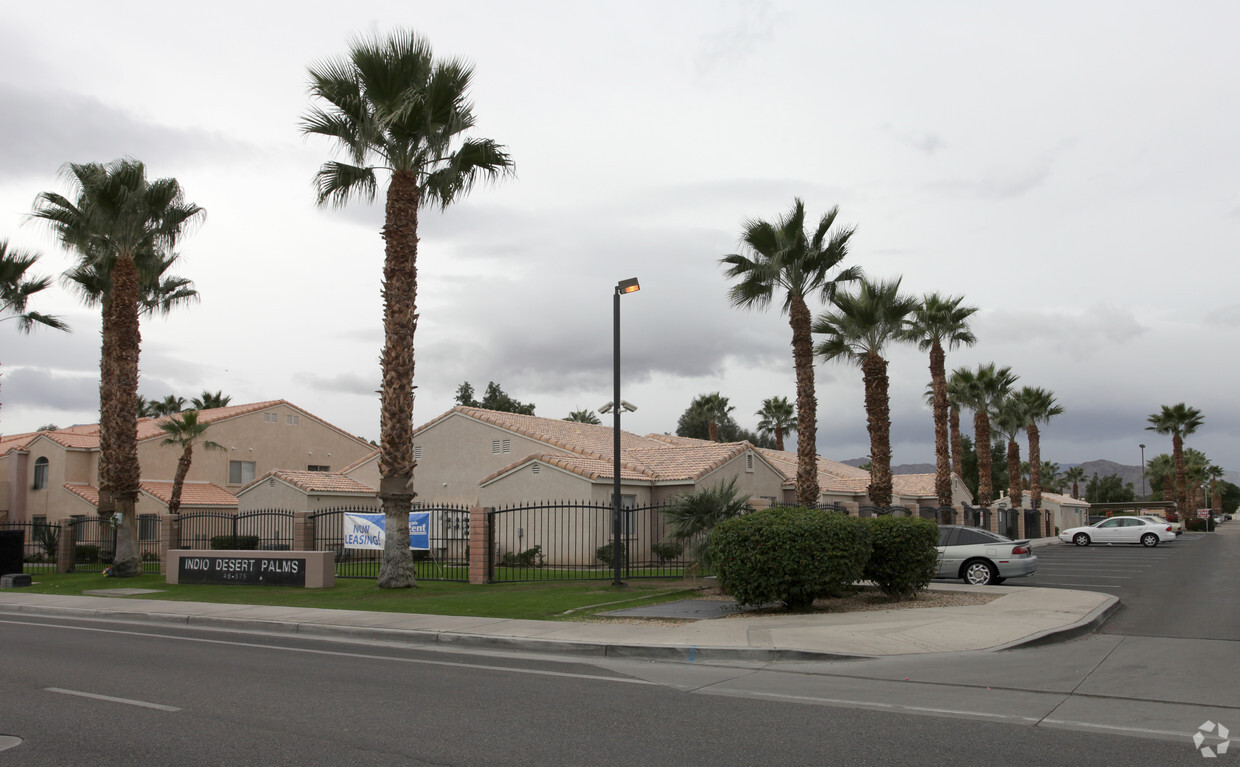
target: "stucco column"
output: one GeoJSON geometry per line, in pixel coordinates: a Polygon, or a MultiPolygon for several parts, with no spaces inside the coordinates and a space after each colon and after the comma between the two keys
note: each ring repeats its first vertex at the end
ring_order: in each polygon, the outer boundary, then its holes
{"type": "Polygon", "coordinates": [[[490,565],[491,551],[493,546],[489,521],[494,508],[486,507],[475,507],[470,509],[469,548],[469,583],[474,584],[485,584],[490,582],[491,569],[490,565]]]}
{"type": "Polygon", "coordinates": [[[315,551],[315,521],[310,511],[299,511],[295,513],[292,547],[293,551],[315,551]]]}
{"type": "Polygon", "coordinates": [[[768,509],[771,507],[770,501],[762,498],[754,497],[750,497],[747,503],[748,506],[751,511],[756,511],[768,509]]]}
{"type": "Polygon", "coordinates": [[[180,549],[180,528],[178,515],[164,514],[159,517],[160,532],[159,541],[159,551],[160,571],[161,575],[167,575],[168,550],[180,549]]]}
{"type": "Polygon", "coordinates": [[[74,530],[65,519],[59,525],[59,535],[57,543],[57,561],[56,572],[61,573],[74,572],[75,549],[74,540],[74,530]]]}
{"type": "Polygon", "coordinates": [[[977,507],[984,516],[986,521],[986,529],[992,532],[999,533],[999,515],[997,509],[990,507],[977,507]]]}
{"type": "Polygon", "coordinates": [[[856,502],[850,501],[844,501],[840,503],[844,509],[846,514],[851,517],[858,517],[860,505],[856,502]]]}

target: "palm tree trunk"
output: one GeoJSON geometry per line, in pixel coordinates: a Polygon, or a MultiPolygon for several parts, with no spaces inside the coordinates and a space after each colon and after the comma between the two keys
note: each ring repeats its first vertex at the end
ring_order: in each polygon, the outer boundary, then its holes
{"type": "Polygon", "coordinates": [[[809,508],[817,505],[820,495],[817,473],[816,428],[816,396],[814,384],[812,340],[811,330],[812,322],[811,314],[803,299],[796,295],[790,295],[789,320],[793,335],[792,342],[797,391],[797,453],[798,457],[796,482],[797,500],[799,505],[809,508]]]}
{"type": "Polygon", "coordinates": [[[103,426],[105,414],[113,411],[116,406],[114,401],[118,390],[115,382],[117,377],[116,368],[117,353],[116,348],[118,335],[116,303],[111,295],[102,301],[102,334],[100,376],[100,419],[98,476],[99,498],[97,513],[100,517],[109,518],[114,514],[115,506],[112,495],[114,480],[110,460],[116,450],[113,431],[103,426]]]}
{"type": "Polygon", "coordinates": [[[111,388],[107,409],[102,411],[100,428],[101,446],[106,443],[113,447],[106,461],[111,477],[110,487],[116,513],[120,517],[117,527],[117,545],[114,557],[113,574],[119,578],[141,575],[142,564],[137,535],[136,501],[139,491],[140,469],[137,451],[136,416],[140,348],[139,305],[139,277],[135,262],[131,257],[120,256],[113,270],[113,335],[110,340],[115,354],[114,365],[109,371],[112,379],[105,385],[111,388]]]}
{"type": "Polygon", "coordinates": [[[775,438],[775,451],[784,452],[784,438],[783,429],[780,424],[776,423],[774,430],[775,438]]]}
{"type": "Polygon", "coordinates": [[[179,459],[173,482],[168,508],[169,514],[179,514],[183,485],[191,465],[193,448],[192,443],[185,445],[182,455],[179,459]]]}
{"type": "Polygon", "coordinates": [[[952,469],[954,474],[963,478],[964,474],[963,463],[963,442],[960,421],[960,409],[958,405],[950,404],[949,409],[949,430],[951,435],[952,455],[952,469]]]}
{"type": "Polygon", "coordinates": [[[1007,446],[1007,465],[1010,502],[1012,509],[1019,509],[1023,507],[1023,491],[1021,485],[1021,480],[1019,446],[1018,442],[1010,439],[1007,446]]]}
{"type": "Polygon", "coordinates": [[[712,442],[719,442],[719,428],[716,422],[713,419],[708,422],[708,439],[712,442]]]}
{"type": "Polygon", "coordinates": [[[874,504],[881,507],[892,506],[893,486],[891,463],[888,365],[886,360],[876,353],[870,351],[862,362],[866,412],[871,445],[871,482],[868,489],[868,495],[874,504]]]}
{"type": "Polygon", "coordinates": [[[974,421],[976,443],[975,445],[978,464],[978,502],[980,506],[988,507],[993,499],[993,485],[991,447],[991,432],[988,414],[983,410],[975,412],[974,421]]]}
{"type": "Polygon", "coordinates": [[[945,354],[940,344],[935,340],[930,351],[930,368],[933,391],[933,414],[935,434],[936,467],[935,490],[940,508],[952,505],[949,444],[948,412],[945,365],[945,354]]]}
{"type": "Polygon", "coordinates": [[[414,337],[417,321],[416,298],[417,276],[416,271],[419,192],[415,176],[406,172],[395,172],[387,192],[384,229],[385,255],[383,286],[385,343],[382,355],[382,382],[380,411],[380,497],[385,517],[385,544],[378,580],[378,588],[408,588],[417,584],[409,547],[408,516],[414,495],[412,484],[414,466],[412,445],[414,389],[414,337]]]}
{"type": "Polygon", "coordinates": [[[1029,461],[1030,465],[1029,476],[1029,482],[1031,497],[1031,508],[1040,509],[1042,490],[1041,461],[1040,454],[1040,433],[1036,423],[1031,423],[1026,426],[1029,445],[1029,461]]]}
{"type": "Polygon", "coordinates": [[[1175,485],[1176,501],[1182,521],[1188,519],[1188,509],[1186,489],[1186,468],[1183,450],[1183,440],[1179,434],[1173,434],[1173,457],[1175,468],[1175,485]]]}

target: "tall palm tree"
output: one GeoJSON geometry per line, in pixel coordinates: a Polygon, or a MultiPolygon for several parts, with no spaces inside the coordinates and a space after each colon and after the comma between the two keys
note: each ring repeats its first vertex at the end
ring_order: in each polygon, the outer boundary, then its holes
{"type": "Polygon", "coordinates": [[[1085,477],[1085,470],[1078,465],[1070,468],[1065,471],[1063,477],[1064,481],[1071,483],[1072,498],[1080,498],[1079,489],[1079,484],[1085,477]]]}
{"type": "Polygon", "coordinates": [[[79,254],[79,267],[107,275],[110,289],[101,302],[103,315],[100,398],[100,514],[117,513],[119,520],[113,574],[124,577],[141,574],[142,566],[137,539],[136,509],[140,472],[136,441],[136,410],[140,341],[139,316],[144,311],[142,276],[138,262],[148,257],[169,258],[184,230],[204,217],[203,208],[185,201],[179,182],[171,178],[148,181],[144,164],[128,158],[105,164],[69,164],[64,173],[74,188],[75,200],[49,191],[37,196],[33,216],[48,222],[64,246],[79,254]]]}
{"type": "Polygon", "coordinates": [[[28,309],[28,302],[31,296],[44,290],[51,285],[51,278],[28,276],[27,272],[39,259],[40,255],[10,248],[7,240],[0,240],[0,322],[16,320],[17,331],[28,334],[38,325],[68,332],[68,326],[61,318],[28,309]]]}
{"type": "Polygon", "coordinates": [[[152,415],[157,416],[168,416],[180,413],[186,409],[186,402],[184,398],[176,395],[167,395],[161,400],[150,403],[152,415]]]}
{"type": "MultiPolygon", "coordinates": [[[[951,444],[952,472],[958,476],[963,477],[964,473],[964,460],[963,437],[960,422],[960,414],[964,401],[965,393],[959,380],[953,375],[947,379],[946,391],[948,406],[948,424],[951,444]]],[[[933,389],[930,394],[932,407],[933,405],[933,389]]]]}
{"type": "Polygon", "coordinates": [[[936,464],[935,490],[941,508],[952,504],[947,381],[944,352],[960,346],[975,344],[976,339],[969,327],[969,318],[978,311],[977,307],[962,306],[963,296],[942,296],[938,292],[924,296],[911,315],[908,325],[909,338],[918,344],[920,350],[929,352],[930,360],[929,364],[933,394],[932,408],[935,434],[936,464]]]}
{"type": "Polygon", "coordinates": [[[957,390],[962,403],[974,412],[975,441],[979,472],[978,493],[978,504],[985,507],[993,501],[992,461],[989,448],[991,439],[990,416],[999,402],[1008,394],[1012,386],[1018,378],[1009,367],[997,367],[995,363],[987,363],[978,366],[976,371],[960,368],[953,372],[953,388],[957,390]]]}
{"type": "Polygon", "coordinates": [[[901,278],[886,281],[862,279],[857,293],[837,293],[833,300],[834,309],[819,316],[813,323],[812,331],[826,336],[815,348],[815,353],[825,360],[846,360],[861,367],[865,391],[865,405],[871,445],[871,480],[868,492],[871,501],[877,506],[891,506],[892,496],[888,363],[883,354],[891,343],[905,340],[907,336],[906,320],[917,304],[917,299],[899,293],[901,278]]]}
{"type": "Polygon", "coordinates": [[[1145,429],[1172,436],[1172,454],[1175,467],[1175,500],[1182,519],[1187,519],[1188,506],[1186,493],[1187,483],[1183,444],[1184,438],[1194,433],[1204,423],[1204,418],[1200,410],[1188,406],[1182,402],[1172,406],[1163,405],[1160,412],[1149,415],[1147,421],[1151,424],[1145,429]]]}
{"type": "Polygon", "coordinates": [[[1023,508],[1023,491],[1020,452],[1018,437],[1028,419],[1025,404],[1018,395],[1009,394],[1000,401],[995,409],[990,415],[993,427],[1006,439],[1007,449],[1006,453],[1008,490],[1011,501],[1011,509],[1023,508]]]}
{"type": "MultiPolygon", "coordinates": [[[[1162,453],[1149,459],[1146,464],[1145,474],[1151,494],[1163,492],[1164,479],[1171,479],[1174,483],[1175,467],[1174,459],[1170,453],[1162,453]]],[[[1174,496],[1173,490],[1162,495],[1159,499],[1164,501],[1172,500],[1174,496]]]]}
{"type": "Polygon", "coordinates": [[[200,441],[209,427],[209,423],[199,421],[199,411],[190,409],[159,423],[159,427],[167,436],[161,441],[161,445],[179,446],[182,450],[174,477],[168,509],[170,514],[179,514],[183,486],[192,462],[194,444],[201,444],[203,448],[213,450],[226,450],[221,444],[208,440],[200,441]]]}
{"type": "Polygon", "coordinates": [[[764,400],[761,409],[755,413],[761,419],[757,426],[759,433],[763,435],[773,434],[775,442],[775,450],[784,451],[784,436],[787,431],[795,429],[797,421],[795,407],[786,397],[773,397],[764,400]]]}
{"type": "Polygon", "coordinates": [[[224,395],[222,391],[218,391],[213,393],[204,389],[201,395],[190,399],[194,409],[199,410],[217,409],[227,407],[231,400],[231,396],[224,395]]]}
{"type": "Polygon", "coordinates": [[[817,476],[817,403],[814,385],[812,329],[812,316],[806,301],[815,296],[829,302],[840,286],[861,278],[860,267],[839,268],[847,253],[854,227],[832,230],[838,215],[838,207],[832,208],[821,219],[811,235],[805,233],[805,209],[802,201],[796,198],[792,210],[773,223],[757,219],[745,221],[741,240],[749,254],[728,254],[721,259],[727,277],[738,280],[729,290],[729,299],[734,306],[742,308],[767,308],[779,292],[782,299],[781,312],[788,315],[791,329],[794,366],[796,375],[798,464],[796,482],[798,503],[806,507],[816,506],[820,494],[817,476]]]}
{"type": "Polygon", "coordinates": [[[413,496],[414,337],[417,321],[418,210],[433,205],[443,209],[469,192],[477,180],[495,179],[514,170],[506,148],[491,140],[463,136],[476,122],[467,93],[474,69],[462,60],[435,60],[429,42],[406,29],[384,37],[355,38],[346,57],[321,62],[310,67],[310,93],[318,102],[306,113],[301,126],[304,133],[329,137],[348,161],[324,162],[316,177],[318,203],[342,206],[353,200],[373,201],[380,183],[379,172],[386,171],[383,284],[385,341],[381,357],[382,383],[380,399],[380,495],[386,519],[387,536],[378,579],[379,588],[405,588],[415,585],[414,567],[407,543],[408,515],[413,496]]]}
{"type": "Polygon", "coordinates": [[[1042,495],[1042,462],[1040,454],[1040,438],[1039,423],[1046,424],[1052,418],[1065,412],[1063,407],[1057,403],[1053,393],[1046,389],[1025,386],[1015,395],[1022,400],[1024,411],[1028,419],[1024,426],[1028,438],[1029,448],[1031,509],[1039,509],[1042,495]]]}
{"type": "Polygon", "coordinates": [[[1053,493],[1062,493],[1062,475],[1060,469],[1059,464],[1051,461],[1043,460],[1041,463],[1041,475],[1043,488],[1053,493]]]}
{"type": "Polygon", "coordinates": [[[735,410],[735,406],[730,405],[729,398],[722,396],[719,391],[707,394],[701,395],[694,400],[693,405],[707,421],[708,427],[708,439],[712,442],[720,442],[720,426],[728,421],[731,413],[735,410]]]}
{"type": "Polygon", "coordinates": [[[570,412],[569,416],[566,417],[562,420],[598,425],[602,422],[593,411],[587,410],[576,410],[570,412]]]}

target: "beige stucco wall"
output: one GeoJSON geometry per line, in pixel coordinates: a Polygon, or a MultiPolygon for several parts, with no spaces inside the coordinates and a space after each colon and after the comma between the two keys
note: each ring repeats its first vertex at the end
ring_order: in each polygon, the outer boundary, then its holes
{"type": "MultiPolygon", "coordinates": [[[[415,449],[420,449],[420,457],[414,478],[414,487],[418,500],[425,503],[479,504],[481,496],[478,481],[533,453],[568,453],[542,443],[475,420],[459,413],[452,413],[442,420],[418,432],[414,438],[415,449]],[[492,453],[492,440],[510,440],[508,452],[492,453]]],[[[497,491],[491,492],[485,505],[491,505],[497,491]]],[[[514,497],[506,489],[502,497],[514,497]]]]}
{"type": "MultiPolygon", "coordinates": [[[[230,461],[254,461],[256,478],[273,469],[305,470],[309,465],[325,465],[337,470],[357,461],[370,452],[374,447],[358,439],[342,433],[298,409],[284,404],[213,423],[203,437],[224,446],[224,451],[208,450],[200,445],[195,447],[188,479],[212,482],[235,493],[244,485],[228,483],[230,461]],[[274,423],[264,421],[264,413],[273,413],[277,419],[274,423]],[[289,425],[286,418],[291,415],[297,416],[298,425],[289,425]]],[[[172,480],[182,451],[175,445],[160,445],[161,439],[155,438],[138,443],[143,479],[172,480]]]]}
{"type": "MultiPolygon", "coordinates": [[[[379,486],[380,476],[378,461],[377,456],[344,473],[346,476],[373,489],[377,490],[379,486]]],[[[414,476],[415,491],[418,483],[419,473],[415,467],[414,476]]]]}

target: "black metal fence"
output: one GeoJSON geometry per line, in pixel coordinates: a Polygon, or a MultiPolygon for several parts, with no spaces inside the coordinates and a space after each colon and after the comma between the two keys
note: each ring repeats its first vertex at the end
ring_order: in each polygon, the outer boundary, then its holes
{"type": "Polygon", "coordinates": [[[489,579],[494,582],[569,580],[605,580],[613,577],[615,556],[619,555],[621,575],[623,579],[680,577],[686,574],[700,572],[689,554],[697,541],[671,541],[669,527],[661,512],[665,505],[637,506],[621,510],[621,541],[617,552],[613,550],[612,505],[605,502],[560,502],[514,506],[495,510],[487,517],[493,549],[489,558],[489,579]]]}
{"type": "MultiPolygon", "coordinates": [[[[77,572],[102,572],[114,563],[118,531],[111,518],[91,516],[67,520],[62,526],[61,535],[70,535],[74,560],[71,568],[77,572]]],[[[159,553],[161,544],[158,524],[153,524],[150,516],[145,519],[139,517],[139,553],[141,557],[143,573],[160,573],[159,553]]]]}
{"type": "Polygon", "coordinates": [[[0,522],[0,530],[21,532],[23,537],[22,564],[22,572],[29,574],[56,572],[60,526],[46,523],[20,522],[0,522]]]}
{"type": "Polygon", "coordinates": [[[292,548],[295,519],[295,511],[270,509],[236,514],[221,512],[196,512],[178,515],[174,524],[179,525],[180,549],[251,550],[286,551],[292,548]]]}
{"type": "MultiPolygon", "coordinates": [[[[423,506],[414,505],[413,511],[430,512],[429,551],[413,551],[416,577],[420,580],[469,582],[469,549],[470,515],[468,506],[443,505],[423,506]]],[[[316,512],[310,516],[314,526],[314,549],[320,551],[333,551],[336,555],[336,576],[342,578],[377,579],[382,557],[382,550],[349,548],[345,544],[345,515],[352,513],[378,513],[378,509],[371,507],[343,507],[316,512]]]]}
{"type": "Polygon", "coordinates": [[[883,507],[866,505],[868,506],[860,506],[858,512],[860,518],[867,518],[881,516],[893,516],[898,517],[913,516],[909,509],[903,506],[889,506],[883,507]]]}

